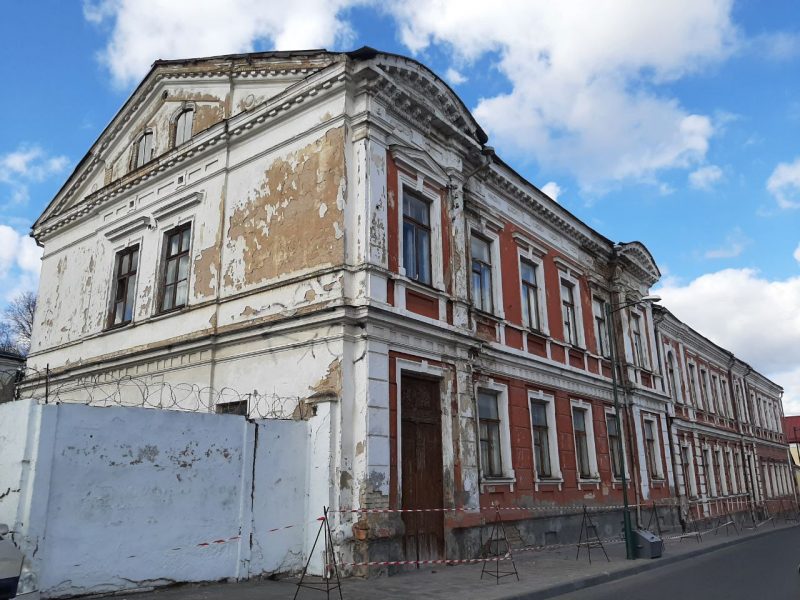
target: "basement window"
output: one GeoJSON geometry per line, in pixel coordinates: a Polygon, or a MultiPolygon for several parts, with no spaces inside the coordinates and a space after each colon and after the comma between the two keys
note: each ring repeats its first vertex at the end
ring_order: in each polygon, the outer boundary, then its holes
{"type": "Polygon", "coordinates": [[[165,234],[164,264],[161,300],[161,312],[165,312],[186,306],[188,299],[189,255],[191,236],[191,223],[186,223],[165,234]]]}
{"type": "Polygon", "coordinates": [[[239,400],[241,401],[236,401],[221,403],[217,403],[215,406],[215,410],[216,414],[229,414],[247,416],[248,414],[248,400],[239,400]]]}
{"type": "Polygon", "coordinates": [[[136,277],[138,265],[139,246],[135,245],[118,252],[116,258],[114,276],[114,295],[109,317],[109,327],[117,327],[130,323],[132,319],[135,297],[136,277]]]}

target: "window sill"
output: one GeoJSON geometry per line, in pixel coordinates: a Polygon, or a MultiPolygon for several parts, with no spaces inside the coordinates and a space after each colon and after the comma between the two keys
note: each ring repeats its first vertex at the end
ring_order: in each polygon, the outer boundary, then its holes
{"type": "Polygon", "coordinates": [[[509,486],[509,491],[513,492],[516,481],[516,477],[494,477],[492,478],[482,478],[480,485],[481,492],[487,492],[492,493],[497,490],[493,489],[497,486],[509,486]]]}

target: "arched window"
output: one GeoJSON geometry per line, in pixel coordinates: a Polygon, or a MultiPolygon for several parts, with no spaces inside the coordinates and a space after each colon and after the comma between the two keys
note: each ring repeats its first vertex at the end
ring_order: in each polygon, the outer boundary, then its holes
{"type": "Polygon", "coordinates": [[[148,162],[152,158],[154,147],[153,149],[154,136],[152,131],[147,131],[140,137],[137,143],[134,168],[138,168],[148,162]]]}
{"type": "Polygon", "coordinates": [[[193,119],[194,111],[193,109],[188,109],[180,113],[176,121],[175,137],[175,141],[174,145],[177,146],[189,140],[192,136],[193,119]]]}

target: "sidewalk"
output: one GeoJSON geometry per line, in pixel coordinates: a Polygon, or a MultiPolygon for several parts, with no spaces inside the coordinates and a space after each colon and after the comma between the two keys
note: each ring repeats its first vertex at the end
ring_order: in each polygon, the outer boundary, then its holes
{"type": "MultiPolygon", "coordinates": [[[[575,546],[552,550],[516,553],[514,559],[519,576],[519,582],[512,576],[502,578],[498,585],[493,577],[481,576],[482,564],[429,567],[394,576],[366,580],[353,578],[342,580],[342,597],[346,600],[429,598],[457,598],[461,600],[484,600],[511,599],[541,600],[579,589],[607,582],[712,551],[731,544],[741,543],[758,536],[767,535],[776,530],[796,527],[797,523],[767,523],[754,530],[743,530],[738,536],[732,529],[727,533],[724,527],[715,532],[704,533],[700,543],[693,537],[666,541],[664,556],[658,559],[629,561],[625,559],[624,545],[618,542],[605,545],[611,562],[606,561],[600,548],[593,549],[591,565],[584,547],[577,561],[575,546]]],[[[261,580],[238,583],[198,585],[184,585],[146,593],[121,593],[114,597],[130,600],[254,600],[291,599],[295,595],[297,578],[288,577],[277,581],[261,580]]],[[[326,599],[325,593],[303,588],[297,596],[303,599],[326,599]]],[[[511,562],[500,562],[500,572],[510,570],[511,562]]],[[[335,592],[330,597],[339,598],[335,592]]]]}

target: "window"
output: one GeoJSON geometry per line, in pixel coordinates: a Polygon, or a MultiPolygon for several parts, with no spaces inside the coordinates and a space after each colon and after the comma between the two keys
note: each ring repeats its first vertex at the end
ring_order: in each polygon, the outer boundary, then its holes
{"type": "Polygon", "coordinates": [[[524,259],[520,261],[523,316],[523,321],[526,326],[532,329],[539,331],[542,329],[540,319],[537,278],[537,267],[529,261],[524,259]]]}
{"type": "Polygon", "coordinates": [[[710,404],[710,399],[708,389],[708,379],[707,372],[703,369],[700,370],[701,382],[701,398],[704,409],[710,412],[714,412],[713,408],[710,404]]]}
{"type": "Polygon", "coordinates": [[[728,469],[728,466],[725,457],[720,449],[716,449],[715,454],[716,470],[719,474],[720,485],[723,496],[728,495],[728,486],[726,478],[728,469]]]}
{"type": "Polygon", "coordinates": [[[149,161],[152,157],[154,150],[153,146],[154,138],[152,131],[147,131],[140,137],[137,143],[135,157],[134,168],[139,168],[149,161]]]}
{"type": "Polygon", "coordinates": [[[481,464],[484,477],[503,477],[502,464],[500,430],[500,418],[498,407],[497,394],[480,391],[478,395],[480,435],[481,464]]]}
{"type": "Polygon", "coordinates": [[[425,284],[431,285],[431,243],[430,204],[421,198],[405,190],[403,196],[403,265],[407,277],[425,284]]]}
{"type": "Polygon", "coordinates": [[[739,490],[733,453],[730,449],[726,449],[725,460],[727,468],[728,478],[730,482],[731,493],[736,494],[740,491],[739,490]]]}
{"type": "Polygon", "coordinates": [[[165,237],[165,258],[163,276],[161,311],[167,311],[182,307],[187,304],[188,294],[189,251],[191,233],[191,224],[187,223],[167,233],[165,237]]]}
{"type": "Polygon", "coordinates": [[[574,286],[572,283],[562,279],[561,284],[562,313],[564,329],[564,341],[573,345],[578,345],[574,290],[574,286]]]}
{"type": "Polygon", "coordinates": [[[622,479],[623,454],[622,447],[622,439],[616,415],[612,413],[606,413],[606,419],[612,475],[617,479],[622,479]]]}
{"type": "Polygon", "coordinates": [[[707,487],[708,487],[710,496],[715,497],[717,496],[717,491],[715,467],[710,450],[707,447],[704,451],[704,464],[706,475],[707,487]]]}
{"type": "Polygon", "coordinates": [[[116,258],[114,284],[114,293],[109,322],[109,327],[114,327],[130,323],[132,319],[134,306],[136,277],[138,262],[139,245],[135,245],[118,253],[116,258]]]}
{"type": "Polygon", "coordinates": [[[696,368],[694,364],[688,363],[689,377],[689,389],[691,401],[693,405],[697,406],[697,402],[696,389],[697,385],[696,374],[696,368]]]}
{"type": "Polygon", "coordinates": [[[192,137],[192,133],[194,110],[192,109],[182,111],[176,120],[175,139],[175,147],[187,141],[192,137]]]}
{"type": "Polygon", "coordinates": [[[690,448],[687,446],[681,446],[681,457],[684,480],[684,488],[688,495],[693,498],[697,497],[697,492],[694,471],[694,466],[690,458],[690,448]]]}
{"type": "Polygon", "coordinates": [[[578,473],[580,478],[587,479],[592,476],[589,459],[589,447],[587,435],[587,427],[586,423],[587,415],[587,410],[581,408],[573,407],[572,411],[577,465],[578,473]]]}
{"type": "Polygon", "coordinates": [[[214,406],[216,414],[229,414],[247,416],[248,414],[248,400],[241,400],[239,401],[235,401],[220,403],[218,403],[214,406]]]}
{"type": "Polygon", "coordinates": [[[651,479],[661,479],[659,453],[657,441],[657,435],[655,427],[655,421],[647,419],[643,422],[644,428],[644,446],[648,473],[651,479]]]}
{"type": "Polygon", "coordinates": [[[680,402],[681,400],[676,379],[675,366],[675,360],[672,351],[668,351],[666,356],[667,370],[667,382],[670,396],[676,401],[680,402]]]}
{"type": "Polygon", "coordinates": [[[645,367],[644,354],[642,342],[641,325],[641,319],[640,315],[631,313],[631,332],[633,345],[634,359],[635,364],[640,367],[645,367]]]}
{"type": "Polygon", "coordinates": [[[490,246],[489,242],[473,234],[471,238],[472,276],[472,289],[473,303],[476,308],[488,312],[493,312],[492,268],[490,246]]]}
{"type": "Polygon", "coordinates": [[[531,401],[531,408],[532,427],[533,435],[534,459],[537,477],[542,478],[551,478],[553,472],[550,457],[550,439],[547,415],[547,405],[544,403],[531,401]]]}
{"type": "Polygon", "coordinates": [[[606,304],[604,300],[595,297],[593,300],[593,308],[595,323],[595,333],[598,347],[597,349],[599,354],[605,357],[610,357],[610,349],[608,333],[608,325],[606,319],[606,304]]]}
{"type": "Polygon", "coordinates": [[[722,415],[724,411],[719,401],[719,397],[718,390],[719,382],[717,376],[712,374],[711,377],[711,391],[712,405],[717,413],[722,415]]]}

